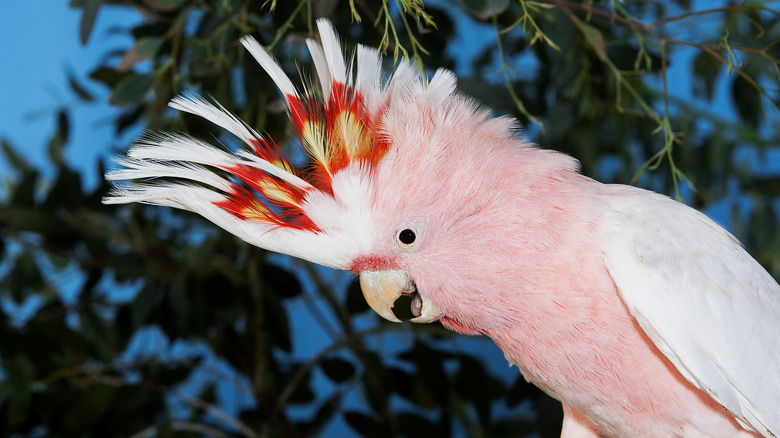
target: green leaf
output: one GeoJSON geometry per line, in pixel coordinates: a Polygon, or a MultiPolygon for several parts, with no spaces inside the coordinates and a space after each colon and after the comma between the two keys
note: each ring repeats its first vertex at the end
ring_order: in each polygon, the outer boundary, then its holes
{"type": "Polygon", "coordinates": [[[81,182],[81,174],[66,167],[61,167],[51,189],[42,205],[46,208],[55,208],[61,206],[74,211],[83,201],[81,182]]]}
{"type": "MultiPolygon", "coordinates": [[[[35,171],[30,171],[23,174],[21,180],[17,182],[11,189],[11,194],[10,205],[0,211],[0,220],[11,222],[21,229],[26,229],[25,222],[18,221],[19,217],[14,217],[20,207],[31,207],[35,205],[36,201],[36,191],[38,187],[39,179],[39,174],[35,171]]],[[[41,216],[36,212],[29,212],[32,215],[41,216]]],[[[25,208],[23,213],[28,212],[25,208]]]]}
{"type": "Polygon", "coordinates": [[[64,150],[67,143],[70,131],[70,123],[68,113],[63,109],[59,109],[57,116],[57,130],[50,139],[48,145],[47,150],[50,160],[59,167],[64,167],[66,163],[64,154],[64,150]]]}
{"type": "Polygon", "coordinates": [[[58,166],[65,166],[64,150],[65,144],[61,137],[55,134],[50,140],[48,144],[47,149],[48,154],[51,161],[58,166]]]}
{"type": "Polygon", "coordinates": [[[137,104],[143,101],[154,84],[154,74],[143,74],[141,75],[132,75],[125,78],[117,85],[111,97],[111,104],[118,106],[123,106],[133,104],[137,104]]]}
{"type": "Polygon", "coordinates": [[[64,143],[67,143],[69,139],[70,129],[70,120],[68,112],[63,109],[59,109],[57,116],[57,134],[62,137],[64,143]]]}
{"type": "Polygon", "coordinates": [[[114,68],[102,66],[97,68],[90,73],[90,78],[96,81],[101,82],[109,88],[113,88],[125,78],[131,75],[131,73],[125,72],[121,72],[114,68]]]}
{"type": "Polygon", "coordinates": [[[82,16],[80,24],[80,40],[82,45],[85,45],[88,41],[96,20],[102,0],[85,0],[82,4],[82,16]]]}
{"type": "Polygon", "coordinates": [[[338,358],[324,359],[320,364],[320,366],[327,377],[335,382],[340,383],[349,379],[354,375],[355,367],[348,361],[338,358]]]}
{"type": "Polygon", "coordinates": [[[463,398],[474,403],[479,416],[484,423],[489,422],[492,401],[504,395],[505,389],[502,383],[488,374],[482,363],[475,358],[467,355],[460,355],[460,368],[456,376],[454,387],[463,398]]]}
{"type": "Polygon", "coordinates": [[[373,416],[369,416],[363,413],[355,411],[349,411],[344,414],[345,421],[357,432],[367,437],[377,436],[384,428],[381,422],[373,416]]]}
{"type": "Polygon", "coordinates": [[[331,16],[339,2],[336,0],[318,0],[312,4],[314,16],[331,16]]]}
{"type": "Polygon", "coordinates": [[[214,404],[217,400],[217,385],[210,383],[205,386],[200,392],[199,399],[208,403],[214,404]]]}
{"type": "Polygon", "coordinates": [[[11,294],[12,299],[18,303],[23,302],[27,297],[36,292],[40,292],[44,289],[45,281],[35,260],[31,253],[25,252],[20,255],[15,261],[15,265],[12,273],[8,280],[7,284],[11,294]]]}
{"type": "Polygon", "coordinates": [[[144,0],[144,4],[153,9],[163,12],[169,12],[177,9],[185,4],[190,0],[144,0]]]}
{"type": "Polygon", "coordinates": [[[265,305],[265,320],[268,325],[271,332],[271,338],[279,347],[285,351],[291,351],[292,345],[290,337],[290,330],[288,316],[284,308],[280,299],[277,295],[269,294],[264,294],[263,297],[265,305]]]}
{"type": "Polygon", "coordinates": [[[536,431],[535,423],[526,418],[510,418],[506,419],[501,419],[493,424],[490,429],[490,437],[505,437],[507,438],[530,435],[536,431]]]}
{"type": "Polygon", "coordinates": [[[136,107],[131,107],[131,109],[122,112],[115,120],[114,128],[117,135],[121,134],[130,127],[135,125],[141,118],[145,114],[147,109],[147,105],[139,105],[136,107]]]}
{"type": "MultiPolygon", "coordinates": [[[[515,104],[511,96],[507,91],[506,86],[501,84],[486,83],[482,78],[472,76],[458,77],[458,88],[465,94],[482,102],[491,102],[491,109],[497,111],[505,111],[509,112],[515,108],[515,104]]],[[[485,60],[486,64],[491,62],[494,54],[489,51],[485,51],[485,60]]]]}
{"type": "Polygon", "coordinates": [[[510,407],[515,406],[525,400],[536,398],[542,393],[537,387],[525,380],[524,376],[519,375],[515,382],[508,391],[505,398],[505,403],[510,407]]]}
{"type": "Polygon", "coordinates": [[[443,381],[447,382],[447,375],[441,367],[441,363],[431,364],[423,364],[419,362],[415,362],[420,368],[413,374],[408,373],[398,368],[392,368],[391,373],[393,377],[393,386],[397,393],[409,401],[418,406],[428,409],[435,409],[441,405],[446,404],[449,390],[447,386],[438,385],[436,381],[443,381]],[[428,370],[438,368],[441,373],[440,375],[431,374],[428,370]],[[434,375],[434,379],[430,378],[434,375]]]}
{"type": "Polygon", "coordinates": [[[416,371],[411,379],[397,379],[400,383],[403,396],[417,405],[431,409],[437,405],[446,404],[449,392],[452,386],[451,380],[443,365],[445,361],[452,357],[451,352],[438,350],[430,347],[427,343],[417,340],[412,349],[399,354],[399,358],[416,365],[416,371]]]}
{"type": "Polygon", "coordinates": [[[599,58],[603,61],[607,61],[607,53],[603,33],[596,28],[582,21],[575,22],[585,37],[588,44],[596,53],[599,58]]]}
{"type": "Polygon", "coordinates": [[[114,330],[113,325],[109,325],[89,306],[84,306],[79,313],[80,326],[79,329],[80,333],[88,343],[98,360],[106,362],[110,362],[113,354],[117,351],[116,331],[114,330]]]}
{"type": "MultiPolygon", "coordinates": [[[[306,424],[305,430],[301,432],[300,436],[321,436],[320,432],[323,427],[329,423],[337,412],[341,409],[342,393],[336,392],[330,398],[324,401],[317,410],[316,414],[311,418],[313,419],[306,424]]],[[[0,398],[0,403],[3,401],[0,398]]]]}
{"type": "Polygon", "coordinates": [[[36,363],[24,354],[18,354],[11,357],[4,357],[3,366],[5,372],[4,380],[9,384],[10,388],[5,389],[11,393],[7,400],[3,404],[3,409],[6,419],[0,418],[0,421],[7,427],[12,427],[25,422],[30,414],[29,408],[31,395],[31,387],[37,370],[36,363]]]}
{"type": "Polygon", "coordinates": [[[69,66],[66,70],[66,74],[69,85],[71,89],[81,100],[86,102],[90,102],[94,101],[94,97],[84,86],[80,84],[73,71],[69,66]]]}
{"type": "Polygon", "coordinates": [[[315,395],[311,388],[311,371],[306,372],[300,383],[297,384],[292,394],[288,400],[288,404],[295,404],[304,405],[310,403],[315,400],[315,395]]]}
{"type": "Polygon", "coordinates": [[[24,157],[18,153],[14,147],[7,141],[4,139],[0,139],[0,146],[6,159],[11,165],[13,168],[22,173],[31,172],[33,169],[24,157]]]}
{"type": "Polygon", "coordinates": [[[409,438],[430,438],[438,436],[442,436],[439,429],[435,425],[425,418],[419,415],[405,412],[398,415],[397,420],[401,434],[402,435],[409,438]]]}
{"type": "Polygon", "coordinates": [[[370,309],[362,293],[359,282],[356,278],[350,285],[347,290],[346,305],[347,310],[350,315],[355,315],[366,311],[370,309]]]}
{"type": "Polygon", "coordinates": [[[138,40],[133,48],[126,52],[117,68],[118,70],[123,71],[129,70],[136,64],[141,61],[154,57],[158,52],[164,40],[160,37],[145,37],[138,40]]]}
{"type": "Polygon", "coordinates": [[[489,6],[492,13],[497,15],[502,13],[508,8],[510,3],[509,0],[488,0],[489,6]]]}
{"type": "Polygon", "coordinates": [[[692,65],[692,73],[694,77],[693,88],[694,95],[698,97],[704,97],[711,102],[713,97],[717,79],[724,65],[707,52],[702,51],[696,56],[692,65]]]}
{"type": "Polygon", "coordinates": [[[761,96],[755,86],[738,74],[732,84],[732,95],[738,114],[742,120],[750,124],[753,128],[757,127],[761,118],[762,108],[761,96]]]}
{"type": "Polygon", "coordinates": [[[508,8],[509,4],[509,0],[459,0],[462,5],[471,13],[481,19],[485,19],[491,16],[500,14],[508,8]]]}
{"type": "Polygon", "coordinates": [[[111,408],[116,392],[115,387],[108,385],[100,384],[96,384],[87,387],[77,393],[75,398],[61,415],[65,430],[73,431],[71,433],[87,430],[94,424],[111,408]]]}
{"type": "MultiPolygon", "coordinates": [[[[187,315],[191,310],[190,302],[191,301],[188,295],[187,280],[187,276],[180,273],[173,278],[167,297],[172,308],[180,315],[187,315]]],[[[183,324],[185,319],[180,317],[181,318],[177,318],[177,322],[183,324]]],[[[182,329],[186,329],[183,326],[182,329]]]]}
{"type": "Polygon", "coordinates": [[[262,268],[263,276],[265,282],[272,292],[283,298],[290,298],[298,296],[302,291],[301,285],[296,276],[286,269],[270,263],[265,263],[262,268]]]}
{"type": "Polygon", "coordinates": [[[142,288],[131,304],[131,323],[133,328],[137,328],[146,322],[148,316],[157,303],[159,296],[157,289],[148,284],[142,288]]]}

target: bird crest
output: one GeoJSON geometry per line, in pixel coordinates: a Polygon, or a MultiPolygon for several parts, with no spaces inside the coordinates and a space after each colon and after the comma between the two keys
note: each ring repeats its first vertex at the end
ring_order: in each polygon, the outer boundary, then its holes
{"type": "Polygon", "coordinates": [[[284,227],[294,227],[319,232],[318,227],[303,212],[302,203],[305,192],[312,188],[333,194],[332,182],[334,175],[351,163],[358,161],[373,168],[386,151],[388,145],[378,136],[365,107],[363,95],[348,81],[342,82],[333,77],[329,96],[285,94],[291,124],[299,142],[310,159],[306,168],[296,168],[281,153],[274,140],[259,136],[248,139],[253,152],[259,158],[275,166],[281,171],[300,179],[309,185],[297,184],[284,176],[271,174],[246,163],[239,163],[222,169],[234,176],[227,198],[216,204],[242,219],[263,221],[284,227]]]}
{"type": "MultiPolygon", "coordinates": [[[[302,204],[307,191],[318,190],[332,194],[333,176],[351,163],[360,162],[362,166],[374,167],[388,149],[388,144],[377,132],[377,116],[388,97],[381,84],[379,55],[374,50],[360,46],[358,53],[358,79],[354,79],[344,60],[337,35],[328,20],[319,20],[318,25],[322,43],[307,40],[320,83],[318,88],[300,94],[280,67],[260,44],[250,36],[244,37],[241,42],[273,79],[284,98],[293,130],[310,160],[307,166],[298,168],[286,159],[273,139],[261,135],[219,104],[196,94],[186,94],[173,99],[170,107],[198,115],[225,128],[246,143],[251,151],[239,151],[235,156],[201,141],[180,134],[160,133],[147,134],[130,149],[126,158],[119,160],[124,169],[108,173],[110,180],[164,178],[175,178],[206,183],[222,193],[212,203],[242,220],[255,221],[275,226],[320,231],[318,227],[305,213],[302,204]],[[230,176],[221,178],[212,169],[219,169],[230,176]]],[[[159,204],[155,189],[171,189],[173,184],[149,182],[127,189],[118,189],[105,201],[112,203],[140,201],[159,204]]]]}
{"type": "Polygon", "coordinates": [[[392,143],[381,125],[392,111],[403,111],[408,102],[424,94],[440,102],[455,92],[455,76],[446,70],[438,71],[428,84],[407,61],[400,62],[387,80],[383,80],[380,55],[375,49],[360,45],[346,63],[336,32],[328,20],[320,19],[317,23],[321,42],[310,39],[306,41],[315,69],[318,83],[300,93],[270,54],[251,35],[240,39],[243,45],[272,79],[283,97],[293,131],[309,159],[305,166],[297,166],[284,156],[274,140],[259,133],[210,97],[189,93],[173,98],[170,107],[199,116],[222,127],[243,141],[247,147],[234,153],[184,134],[161,132],[147,133],[128,150],[127,156],[117,160],[121,168],[105,175],[108,180],[134,180],[133,184],[116,187],[103,202],[110,204],[137,202],[175,207],[195,212],[253,245],[345,270],[351,259],[367,249],[372,241],[368,208],[371,176],[392,143]]]}

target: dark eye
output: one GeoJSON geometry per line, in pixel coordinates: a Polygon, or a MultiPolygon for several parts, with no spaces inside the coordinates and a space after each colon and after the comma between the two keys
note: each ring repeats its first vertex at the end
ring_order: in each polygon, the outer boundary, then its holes
{"type": "Polygon", "coordinates": [[[414,242],[416,238],[415,234],[412,230],[408,229],[404,229],[399,233],[398,238],[401,243],[408,245],[414,242]]]}

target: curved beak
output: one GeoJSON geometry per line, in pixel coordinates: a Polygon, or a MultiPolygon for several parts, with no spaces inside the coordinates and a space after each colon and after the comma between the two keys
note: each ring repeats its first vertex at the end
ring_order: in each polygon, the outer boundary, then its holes
{"type": "Polygon", "coordinates": [[[381,270],[379,271],[361,271],[360,276],[360,283],[363,294],[369,306],[379,315],[392,322],[401,322],[392,311],[395,301],[403,295],[412,295],[412,314],[416,316],[411,321],[417,323],[428,323],[438,320],[443,314],[432,301],[424,299],[417,291],[414,283],[404,270],[381,270]]]}

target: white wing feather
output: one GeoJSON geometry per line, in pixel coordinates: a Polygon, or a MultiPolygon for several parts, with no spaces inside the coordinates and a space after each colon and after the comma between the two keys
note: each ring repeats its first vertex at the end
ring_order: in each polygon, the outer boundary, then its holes
{"type": "Polygon", "coordinates": [[[606,250],[606,266],[628,308],[654,343],[687,379],[730,411],[741,424],[767,436],[780,436],[780,334],[780,286],[742,247],[734,237],[698,211],[663,196],[635,188],[609,186],[612,207],[608,220],[615,231],[606,250]]]}

